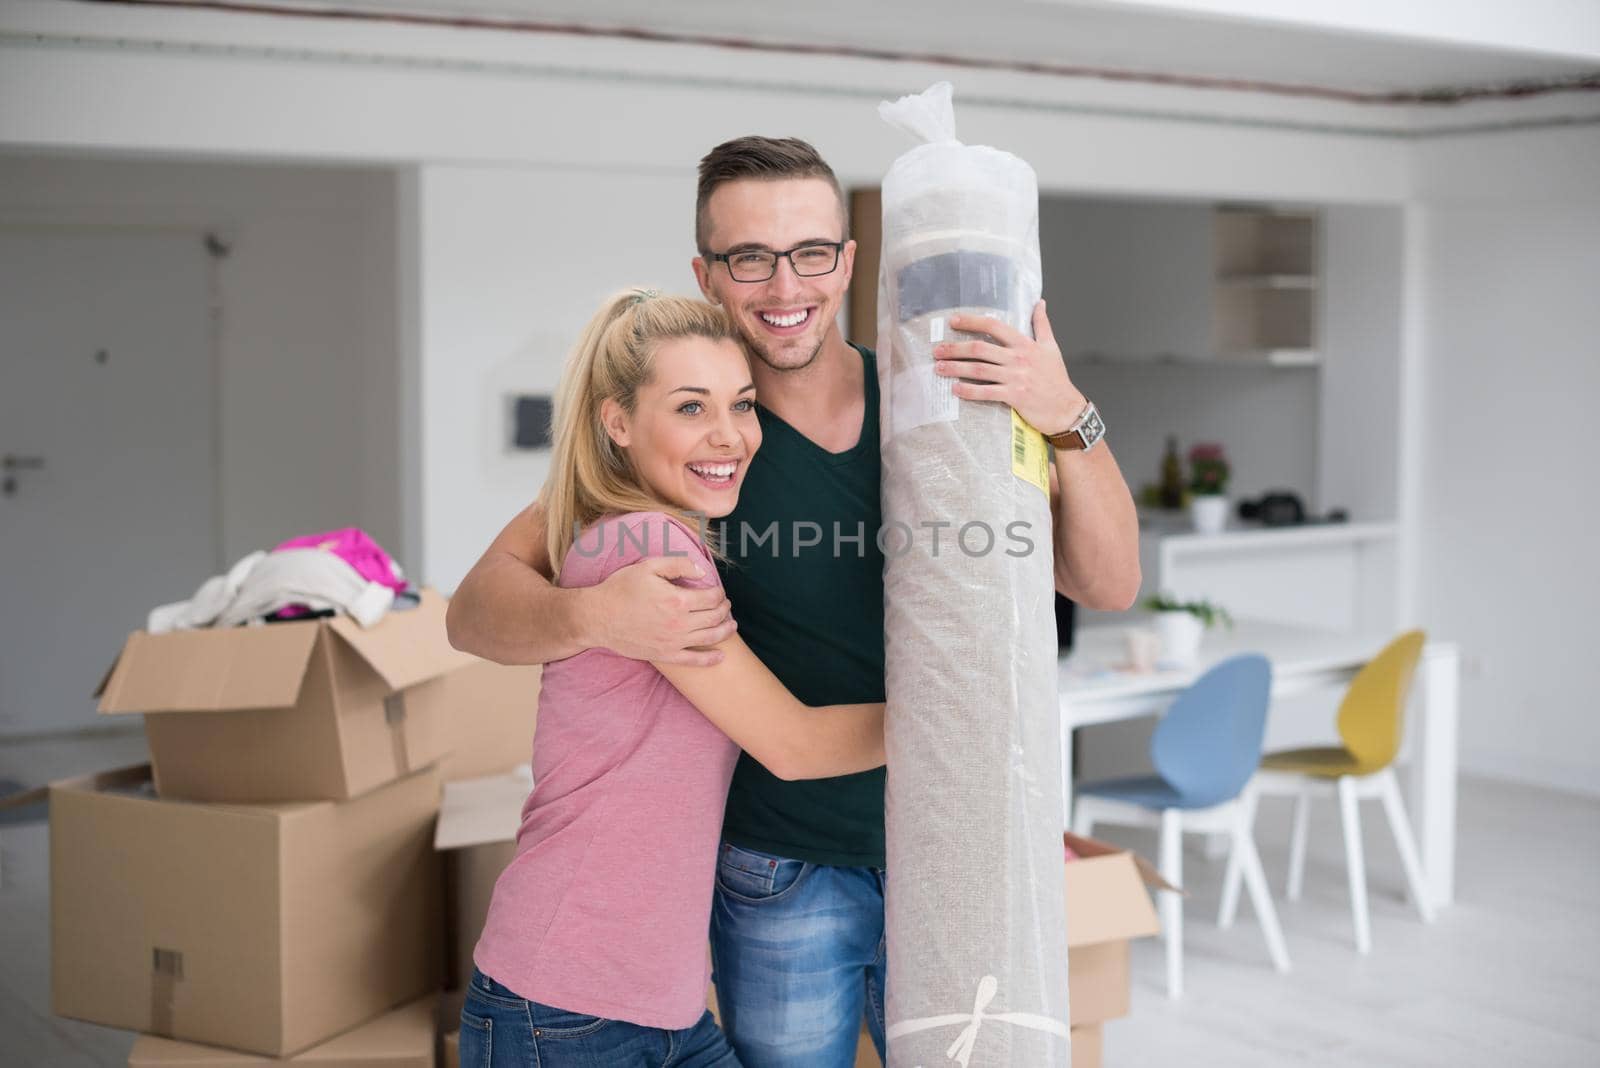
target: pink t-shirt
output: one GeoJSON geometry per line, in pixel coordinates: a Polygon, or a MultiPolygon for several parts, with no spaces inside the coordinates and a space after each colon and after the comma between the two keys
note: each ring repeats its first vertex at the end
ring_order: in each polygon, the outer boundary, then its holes
{"type": "MultiPolygon", "coordinates": [[[[738,749],[651,665],[601,648],[546,665],[542,679],[533,763],[535,786],[524,806],[514,859],[498,879],[474,957],[478,969],[526,999],[574,1012],[677,1031],[693,1026],[705,1011],[709,971],[707,952],[710,905],[724,806],[738,749]]],[[[584,532],[562,563],[559,586],[587,587],[645,556],[685,555],[703,567],[705,577],[685,585],[721,587],[715,568],[692,531],[658,512],[607,518],[584,532]]]]}

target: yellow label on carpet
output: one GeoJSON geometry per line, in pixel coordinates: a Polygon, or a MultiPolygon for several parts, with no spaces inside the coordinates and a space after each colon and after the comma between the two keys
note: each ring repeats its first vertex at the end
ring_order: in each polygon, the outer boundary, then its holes
{"type": "Polygon", "coordinates": [[[1012,450],[1013,474],[1034,485],[1042,492],[1048,493],[1048,456],[1044,436],[1028,423],[1013,408],[1012,413],[1012,450]]]}

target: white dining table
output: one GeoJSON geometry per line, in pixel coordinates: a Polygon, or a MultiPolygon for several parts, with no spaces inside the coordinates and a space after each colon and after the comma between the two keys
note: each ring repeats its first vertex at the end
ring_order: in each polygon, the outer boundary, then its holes
{"type": "MultiPolygon", "coordinates": [[[[1080,727],[1162,713],[1177,695],[1214,664],[1241,653],[1262,653],[1273,665],[1272,697],[1283,698],[1331,689],[1343,690],[1359,670],[1396,635],[1335,632],[1282,623],[1241,619],[1232,628],[1214,627],[1206,632],[1197,662],[1184,668],[1157,664],[1155,670],[1139,673],[1128,668],[1125,633],[1130,625],[1098,624],[1077,628],[1071,653],[1060,658],[1058,683],[1067,826],[1071,817],[1073,732],[1080,727]]],[[[1425,645],[1407,715],[1408,738],[1401,757],[1409,756],[1406,805],[1416,832],[1426,887],[1436,907],[1453,902],[1457,778],[1459,650],[1452,642],[1431,640],[1425,645]]],[[[1331,743],[1337,738],[1332,720],[1327,725],[1331,743]]]]}

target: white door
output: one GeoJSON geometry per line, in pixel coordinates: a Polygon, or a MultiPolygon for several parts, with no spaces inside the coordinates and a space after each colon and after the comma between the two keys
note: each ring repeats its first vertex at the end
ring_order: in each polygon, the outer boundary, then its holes
{"type": "Polygon", "coordinates": [[[0,735],[56,731],[97,725],[92,692],[129,631],[140,628],[152,605],[185,597],[220,567],[216,510],[215,374],[210,342],[208,264],[201,234],[91,228],[0,227],[0,735]]]}

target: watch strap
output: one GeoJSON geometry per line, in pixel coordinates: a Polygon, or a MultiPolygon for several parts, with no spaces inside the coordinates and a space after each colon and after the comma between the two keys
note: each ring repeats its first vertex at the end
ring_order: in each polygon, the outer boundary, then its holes
{"type": "Polygon", "coordinates": [[[1052,435],[1045,435],[1047,441],[1058,450],[1073,451],[1083,451],[1091,447],[1093,443],[1082,430],[1091,419],[1098,421],[1098,413],[1092,401],[1088,401],[1073,423],[1065,430],[1052,435]]]}
{"type": "Polygon", "coordinates": [[[1046,436],[1046,440],[1057,450],[1071,451],[1084,450],[1087,446],[1078,428],[1076,426],[1056,434],[1046,436]]]}

